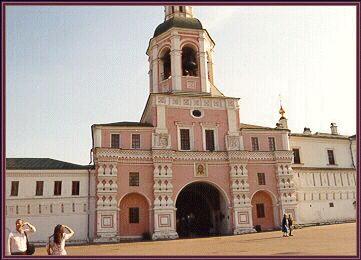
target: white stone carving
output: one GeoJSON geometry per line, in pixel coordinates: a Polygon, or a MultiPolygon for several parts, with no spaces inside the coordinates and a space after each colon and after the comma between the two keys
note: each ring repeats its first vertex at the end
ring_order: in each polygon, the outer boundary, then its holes
{"type": "Polygon", "coordinates": [[[169,135],[165,133],[153,133],[152,135],[153,139],[152,148],[155,149],[169,149],[170,147],[170,135],[169,135]]]}

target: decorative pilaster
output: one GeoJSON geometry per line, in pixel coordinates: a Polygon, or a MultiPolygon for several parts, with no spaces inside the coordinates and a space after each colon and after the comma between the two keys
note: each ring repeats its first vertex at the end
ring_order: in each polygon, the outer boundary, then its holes
{"type": "Polygon", "coordinates": [[[171,37],[171,50],[170,54],[171,58],[171,64],[172,64],[171,68],[172,82],[172,86],[173,90],[178,91],[182,90],[181,89],[181,80],[182,72],[181,63],[182,65],[181,56],[180,41],[180,37],[178,33],[174,32],[171,37]]]}
{"type": "Polygon", "coordinates": [[[250,198],[248,179],[248,173],[247,169],[246,164],[230,163],[231,171],[230,169],[231,190],[233,203],[234,217],[234,234],[251,233],[256,232],[253,227],[252,216],[252,208],[250,198]]]}
{"type": "Polygon", "coordinates": [[[166,151],[158,151],[160,152],[153,151],[154,169],[153,177],[154,179],[154,183],[153,187],[154,193],[154,232],[152,238],[153,240],[168,239],[175,239],[179,237],[176,231],[176,225],[175,221],[176,217],[176,211],[174,203],[172,198],[173,196],[173,190],[172,179],[173,175],[172,170],[172,162],[168,158],[172,156],[166,151]]]}
{"type": "Polygon", "coordinates": [[[96,206],[97,226],[97,237],[93,240],[96,242],[106,242],[117,241],[118,229],[117,217],[119,210],[117,206],[117,201],[116,197],[118,189],[117,182],[117,162],[105,162],[107,163],[100,162],[97,173],[98,180],[97,189],[97,202],[96,206]]]}
{"type": "Polygon", "coordinates": [[[296,217],[296,209],[297,205],[296,192],[296,186],[293,179],[293,171],[289,163],[277,163],[277,185],[280,201],[280,205],[281,213],[291,214],[295,220],[296,217]]]}

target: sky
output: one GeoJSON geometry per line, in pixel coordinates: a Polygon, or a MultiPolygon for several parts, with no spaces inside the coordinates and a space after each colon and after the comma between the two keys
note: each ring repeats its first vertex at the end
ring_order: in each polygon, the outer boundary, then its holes
{"type": "MultiPolygon", "coordinates": [[[[147,47],[157,25],[164,21],[164,6],[7,6],[6,11],[6,157],[40,157],[57,159],[79,164],[90,163],[91,135],[91,124],[125,121],[139,121],[149,93],[147,47]]],[[[280,95],[288,120],[288,126],[292,132],[300,133],[306,125],[313,132],[330,132],[330,122],[337,122],[339,134],[352,135],[356,133],[356,8],[348,6],[193,6],[194,14],[202,23],[216,43],[214,60],[215,84],[226,96],[240,97],[240,121],[244,123],[274,127],[279,118],[280,95]]]]}

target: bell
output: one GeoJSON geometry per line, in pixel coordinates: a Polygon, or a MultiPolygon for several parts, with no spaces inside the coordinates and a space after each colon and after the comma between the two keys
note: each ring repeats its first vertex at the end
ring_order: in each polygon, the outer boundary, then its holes
{"type": "Polygon", "coordinates": [[[197,66],[197,64],[193,61],[189,61],[188,60],[187,65],[186,67],[191,70],[195,69],[197,66]]]}

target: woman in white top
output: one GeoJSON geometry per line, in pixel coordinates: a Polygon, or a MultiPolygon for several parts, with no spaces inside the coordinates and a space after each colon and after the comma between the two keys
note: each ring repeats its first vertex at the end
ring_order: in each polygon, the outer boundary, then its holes
{"type": "Polygon", "coordinates": [[[47,245],[46,246],[48,255],[67,255],[67,253],[65,249],[65,241],[72,237],[74,235],[74,231],[72,229],[65,225],[60,225],[60,224],[55,227],[53,235],[49,237],[49,241],[47,245]],[[70,233],[66,233],[65,231],[66,230],[70,233]]]}

